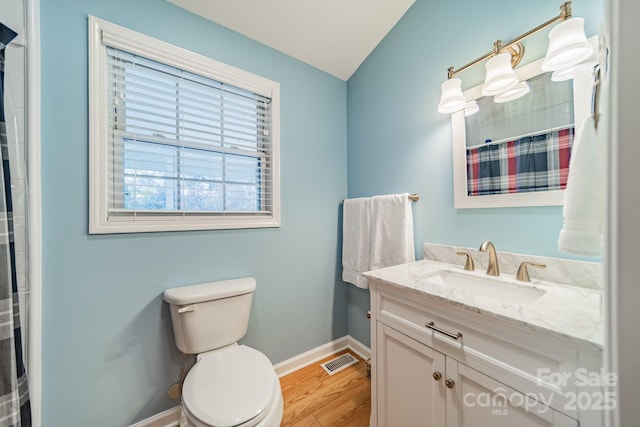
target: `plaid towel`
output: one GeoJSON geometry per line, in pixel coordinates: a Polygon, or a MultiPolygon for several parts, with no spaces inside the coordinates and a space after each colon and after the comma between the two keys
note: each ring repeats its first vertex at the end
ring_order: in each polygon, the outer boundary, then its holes
{"type": "Polygon", "coordinates": [[[572,127],[542,134],[523,137],[515,140],[467,149],[467,170],[468,196],[538,191],[560,190],[566,188],[571,150],[574,137],[574,128],[572,127]]]}

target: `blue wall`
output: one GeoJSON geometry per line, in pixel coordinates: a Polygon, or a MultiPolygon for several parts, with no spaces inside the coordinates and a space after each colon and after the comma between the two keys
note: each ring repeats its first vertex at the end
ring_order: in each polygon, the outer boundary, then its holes
{"type": "Polygon", "coordinates": [[[181,357],[174,345],[169,316],[160,294],[167,288],[200,282],[252,275],[257,279],[249,330],[244,342],[265,352],[276,363],[346,334],[346,286],[339,280],[340,240],[340,202],[347,195],[346,83],[320,71],[165,2],[154,0],[41,0],[42,61],[42,164],[44,234],[43,333],[43,414],[44,426],[125,426],[176,405],[165,397],[167,388],[178,379],[181,357]],[[281,124],[282,228],[275,229],[88,236],[88,123],[87,18],[90,14],[280,82],[281,86],[281,124]]]}
{"type": "MultiPolygon", "coordinates": [[[[414,205],[416,254],[420,257],[423,242],[476,246],[485,239],[493,239],[499,250],[561,257],[555,246],[561,223],[560,207],[455,211],[453,207],[450,117],[436,113],[440,86],[450,65],[459,66],[487,51],[497,37],[508,40],[558,13],[558,0],[417,1],[347,84],[304,64],[160,0],[41,0],[42,62],[42,165],[44,230],[43,337],[43,418],[46,426],[125,426],[175,405],[164,392],[178,377],[181,358],[174,346],[168,311],[160,296],[166,288],[205,281],[252,275],[258,280],[249,330],[244,342],[265,352],[275,363],[347,334],[369,344],[368,293],[340,282],[340,199],[396,192],[420,192],[421,200],[414,205]],[[88,236],[88,160],[87,18],[90,14],[280,82],[282,102],[282,228],[274,229],[88,236]]],[[[598,32],[603,0],[575,0],[574,15],[586,17],[589,35],[598,32]]],[[[544,55],[544,33],[527,46],[529,59],[544,55]]],[[[482,69],[461,76],[466,89],[480,82],[482,69]]]]}
{"type": "MultiPolygon", "coordinates": [[[[494,40],[508,41],[558,14],[561,2],[554,0],[535,0],[520,1],[504,0],[478,1],[418,0],[347,83],[348,111],[348,197],[360,197],[386,193],[417,192],[422,197],[414,206],[414,227],[417,259],[422,257],[422,244],[426,242],[476,247],[484,240],[491,239],[499,250],[548,256],[566,256],[556,251],[557,240],[562,224],[562,208],[553,207],[455,210],[453,204],[453,183],[450,116],[437,113],[441,83],[447,78],[446,71],[449,66],[459,67],[491,50],[494,40]]],[[[369,343],[369,323],[365,315],[369,305],[368,292],[349,286],[348,317],[349,334],[365,343],[369,343]]],[[[598,32],[604,7],[602,0],[578,0],[573,2],[573,15],[585,18],[586,34],[592,35],[598,32]]],[[[546,49],[547,33],[541,33],[527,40],[524,64],[542,57],[546,49]]],[[[484,67],[480,65],[458,76],[463,80],[463,90],[482,82],[484,67]]]]}

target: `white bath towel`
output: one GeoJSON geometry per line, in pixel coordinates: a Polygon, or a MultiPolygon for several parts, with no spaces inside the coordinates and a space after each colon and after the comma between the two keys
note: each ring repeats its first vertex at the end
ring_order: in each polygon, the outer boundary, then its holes
{"type": "Polygon", "coordinates": [[[560,233],[558,247],[560,251],[573,254],[591,256],[601,255],[603,244],[605,189],[604,152],[598,139],[593,118],[590,116],[581,127],[573,144],[563,210],[563,228],[560,233]]]}
{"type": "Polygon", "coordinates": [[[345,282],[351,283],[362,288],[368,288],[368,282],[367,278],[363,277],[362,273],[369,270],[370,251],[371,239],[371,214],[372,198],[345,199],[343,207],[343,242],[342,263],[343,267],[342,278],[345,282]]]}
{"type": "Polygon", "coordinates": [[[415,255],[413,237],[413,221],[410,201],[407,193],[402,194],[379,196],[373,196],[372,201],[371,240],[371,253],[369,266],[371,270],[415,261],[415,255]]]}

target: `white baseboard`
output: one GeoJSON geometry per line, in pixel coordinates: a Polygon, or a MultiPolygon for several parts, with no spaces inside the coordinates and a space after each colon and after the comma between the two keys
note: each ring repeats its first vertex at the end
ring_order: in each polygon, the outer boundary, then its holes
{"type": "Polygon", "coordinates": [[[130,427],[178,427],[180,418],[181,410],[181,404],[153,416],[131,425],[130,427]]]}
{"type": "MultiPolygon", "coordinates": [[[[347,335],[345,336],[315,348],[274,365],[274,369],[278,376],[281,377],[305,367],[314,363],[337,352],[348,348],[362,358],[367,360],[370,356],[370,349],[353,337],[347,335]]],[[[181,409],[180,404],[163,412],[132,425],[129,427],[178,427],[181,409]]]]}
{"type": "Polygon", "coordinates": [[[349,348],[361,357],[365,359],[369,358],[370,352],[369,348],[364,345],[351,336],[347,335],[345,336],[315,348],[274,365],[274,369],[279,377],[281,377],[314,363],[339,351],[349,348]]]}
{"type": "Polygon", "coordinates": [[[352,337],[347,334],[347,347],[361,357],[361,358],[366,360],[370,358],[370,348],[366,346],[359,341],[352,337]]]}

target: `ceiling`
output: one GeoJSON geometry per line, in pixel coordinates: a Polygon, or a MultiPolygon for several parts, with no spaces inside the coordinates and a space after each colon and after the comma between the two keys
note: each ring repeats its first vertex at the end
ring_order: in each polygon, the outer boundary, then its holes
{"type": "Polygon", "coordinates": [[[167,0],[172,3],[313,66],[343,80],[347,80],[405,13],[415,0],[167,0]]]}

